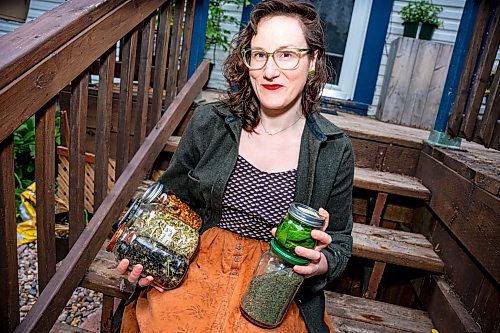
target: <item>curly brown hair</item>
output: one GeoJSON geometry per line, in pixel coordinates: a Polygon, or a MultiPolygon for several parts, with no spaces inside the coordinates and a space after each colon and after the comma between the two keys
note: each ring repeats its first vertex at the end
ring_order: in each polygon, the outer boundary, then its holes
{"type": "Polygon", "coordinates": [[[309,56],[313,57],[316,53],[315,74],[307,82],[302,93],[302,111],[304,115],[317,111],[321,92],[328,78],[325,50],[324,33],[319,15],[313,5],[302,1],[294,0],[265,0],[255,6],[252,11],[248,25],[238,33],[232,41],[233,46],[223,65],[223,73],[230,87],[226,97],[222,102],[226,105],[233,114],[241,118],[243,127],[246,131],[252,131],[258,125],[260,120],[259,101],[252,87],[249,74],[249,69],[245,66],[241,54],[242,50],[249,47],[252,39],[256,33],[258,24],[263,18],[278,16],[289,16],[297,18],[301,23],[308,46],[312,51],[309,56]]]}

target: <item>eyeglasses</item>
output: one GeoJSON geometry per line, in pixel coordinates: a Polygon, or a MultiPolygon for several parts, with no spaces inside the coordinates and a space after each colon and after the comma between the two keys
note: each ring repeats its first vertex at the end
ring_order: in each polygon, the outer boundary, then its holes
{"type": "Polygon", "coordinates": [[[243,61],[248,68],[252,70],[258,70],[264,68],[266,65],[269,57],[272,57],[277,67],[282,70],[290,70],[295,69],[298,65],[303,52],[309,54],[313,51],[311,49],[291,48],[286,48],[278,49],[273,52],[268,52],[259,48],[249,48],[241,50],[243,61]]]}

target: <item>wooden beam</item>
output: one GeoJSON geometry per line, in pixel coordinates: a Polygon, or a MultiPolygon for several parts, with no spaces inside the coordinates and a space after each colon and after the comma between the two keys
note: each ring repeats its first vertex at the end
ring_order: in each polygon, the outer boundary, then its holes
{"type": "Polygon", "coordinates": [[[0,295],[2,295],[2,300],[0,303],[0,331],[5,332],[12,332],[18,324],[20,319],[19,312],[19,289],[17,267],[18,267],[17,254],[17,241],[16,222],[15,199],[14,158],[13,135],[9,135],[3,142],[0,142],[0,272],[3,281],[0,284],[0,295]]]}
{"type": "Polygon", "coordinates": [[[167,64],[168,71],[165,86],[165,90],[166,94],[165,99],[165,109],[169,106],[177,92],[177,82],[179,71],[179,59],[182,30],[182,24],[184,13],[184,0],[175,0],[174,13],[174,24],[172,30],[172,35],[169,48],[168,65],[167,64]]]}
{"type": "Polygon", "coordinates": [[[54,274],[56,270],[55,219],[55,201],[54,197],[55,189],[55,129],[56,99],[53,99],[49,104],[35,115],[36,127],[35,133],[36,139],[35,171],[36,189],[36,197],[40,199],[36,204],[36,215],[38,266],[38,281],[40,293],[44,289],[50,279],[54,274]]]}
{"type": "Polygon", "coordinates": [[[0,142],[4,140],[6,136],[10,134],[57,94],[72,80],[87,68],[121,38],[130,31],[162,4],[165,0],[127,0],[119,6],[108,12],[100,19],[56,50],[49,54],[17,79],[0,90],[0,142]]]}
{"type": "Polygon", "coordinates": [[[80,0],[65,2],[52,10],[43,14],[35,20],[24,23],[14,31],[0,38],[0,49],[3,53],[0,57],[0,90],[6,86],[24,73],[32,69],[47,56],[65,44],[81,31],[94,24],[106,14],[126,0],[80,0]]]}
{"type": "Polygon", "coordinates": [[[16,328],[15,332],[19,333],[50,330],[75,288],[77,287],[105,239],[114,220],[118,217],[137,187],[141,179],[146,171],[161,151],[180,120],[202,88],[208,78],[208,63],[204,62],[174,100],[157,125],[146,139],[110,192],[106,197],[87,227],[72,248],[51,280],[21,324],[16,328]]]}

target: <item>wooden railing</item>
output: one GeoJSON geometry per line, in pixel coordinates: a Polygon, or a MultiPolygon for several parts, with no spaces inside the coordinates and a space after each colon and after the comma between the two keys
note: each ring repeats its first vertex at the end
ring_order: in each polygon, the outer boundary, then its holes
{"type": "Polygon", "coordinates": [[[500,151],[500,72],[497,68],[487,99],[484,113],[480,115],[481,106],[499,47],[500,39],[500,4],[496,1],[482,1],[478,12],[473,34],[468,50],[456,95],[452,113],[448,123],[448,131],[453,136],[459,136],[471,141],[477,142],[500,151]]]}
{"type": "Polygon", "coordinates": [[[188,81],[187,76],[195,0],[80,0],[67,2],[0,39],[0,272],[2,279],[0,286],[0,332],[48,332],[56,320],[107,236],[111,225],[125,206],[208,78],[208,66],[204,61],[188,81]],[[13,136],[16,129],[33,115],[36,121],[36,172],[38,273],[40,297],[23,321],[19,324],[19,302],[17,266],[13,136]],[[71,249],[56,271],[55,246],[55,120],[59,93],[69,85],[71,91],[69,117],[70,130],[69,157],[70,164],[69,223],[69,237],[71,249]],[[84,173],[89,74],[91,68],[98,68],[97,126],[96,131],[94,195],[94,216],[86,226],[84,216],[84,173]],[[117,43],[121,51],[118,126],[116,156],[110,156],[111,107],[117,43]],[[116,159],[116,183],[108,194],[107,188],[108,158],[116,159]],[[136,104],[132,104],[132,94],[136,94],[136,104]]]}

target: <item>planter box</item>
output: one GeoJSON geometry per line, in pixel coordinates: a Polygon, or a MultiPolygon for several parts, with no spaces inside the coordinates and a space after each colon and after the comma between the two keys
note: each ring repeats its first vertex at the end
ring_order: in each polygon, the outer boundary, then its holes
{"type": "Polygon", "coordinates": [[[432,129],[434,124],[441,99],[453,49],[453,45],[405,37],[400,37],[391,43],[389,55],[376,114],[377,119],[387,122],[424,129],[432,129]]]}

